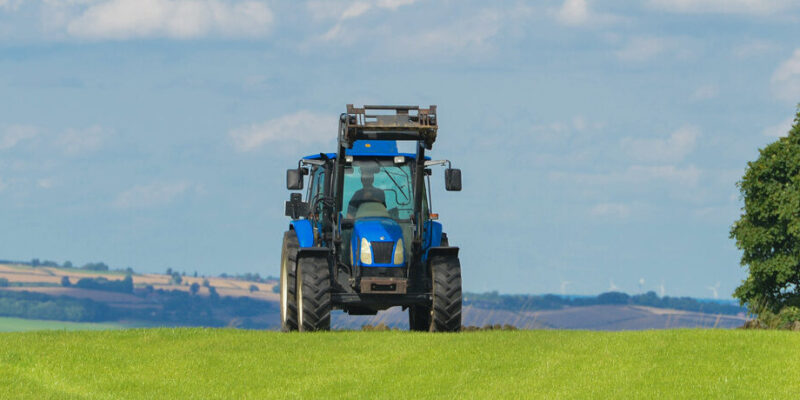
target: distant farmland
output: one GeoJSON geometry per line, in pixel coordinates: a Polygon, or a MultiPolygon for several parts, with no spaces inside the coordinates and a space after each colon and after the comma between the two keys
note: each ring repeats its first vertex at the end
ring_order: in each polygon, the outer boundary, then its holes
{"type": "MultiPolygon", "coordinates": [[[[0,279],[8,282],[8,287],[0,287],[0,316],[112,324],[108,326],[198,326],[279,329],[278,293],[273,292],[277,282],[273,279],[254,281],[228,277],[212,277],[158,274],[139,274],[122,271],[94,271],[77,268],[0,264],[0,279]],[[106,289],[93,287],[76,287],[81,279],[103,279],[113,286],[106,289]],[[130,286],[123,292],[116,285],[130,274],[130,286]],[[61,285],[64,279],[69,280],[69,286],[61,285]],[[63,312],[71,306],[73,313],[63,312]]],[[[630,296],[620,293],[613,293],[573,300],[557,296],[499,295],[495,293],[469,294],[465,295],[463,324],[468,326],[511,325],[524,329],[562,329],[629,330],[684,328],[735,328],[743,325],[746,319],[741,309],[735,306],[701,302],[690,298],[659,298],[653,294],[630,296]]],[[[338,312],[334,313],[332,328],[343,330],[358,330],[364,325],[384,324],[394,328],[407,329],[408,314],[397,307],[372,316],[345,316],[338,312]]],[[[7,331],[30,329],[30,323],[8,323],[0,328],[7,331]]]]}
{"type": "Polygon", "coordinates": [[[680,330],[629,332],[547,331],[482,332],[443,334],[400,332],[342,332],[299,334],[223,329],[142,329],[96,332],[0,333],[0,398],[577,398],[796,398],[800,388],[800,334],[787,331],[722,330],[680,330]]]}

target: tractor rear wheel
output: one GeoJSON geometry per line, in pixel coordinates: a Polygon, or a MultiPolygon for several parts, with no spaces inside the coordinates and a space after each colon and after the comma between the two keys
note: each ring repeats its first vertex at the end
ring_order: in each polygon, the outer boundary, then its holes
{"type": "Polygon", "coordinates": [[[301,332],[329,330],[332,305],[330,293],[330,273],[327,257],[301,257],[297,264],[297,283],[298,327],[301,332]]]}
{"type": "Polygon", "coordinates": [[[284,332],[294,331],[298,330],[297,315],[296,278],[296,258],[299,247],[299,243],[296,234],[292,229],[284,233],[281,256],[280,292],[281,296],[281,327],[284,332]]]}
{"type": "Polygon", "coordinates": [[[430,262],[433,283],[432,296],[432,307],[430,317],[430,332],[457,332],[461,330],[462,316],[462,284],[460,263],[458,257],[433,257],[430,262]]]}

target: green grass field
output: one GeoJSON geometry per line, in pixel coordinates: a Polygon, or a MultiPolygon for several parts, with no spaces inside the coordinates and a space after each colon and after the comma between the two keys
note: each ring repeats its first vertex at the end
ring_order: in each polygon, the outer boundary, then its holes
{"type": "Polygon", "coordinates": [[[47,320],[37,320],[6,317],[0,317],[0,332],[36,331],[41,330],[97,330],[120,329],[127,327],[121,324],[109,323],[82,323],[47,320]]]}
{"type": "Polygon", "coordinates": [[[345,332],[301,334],[220,329],[136,329],[112,331],[0,333],[0,398],[295,398],[652,398],[796,398],[800,388],[800,333],[781,331],[676,330],[635,332],[534,331],[427,334],[400,332],[345,332]]]}

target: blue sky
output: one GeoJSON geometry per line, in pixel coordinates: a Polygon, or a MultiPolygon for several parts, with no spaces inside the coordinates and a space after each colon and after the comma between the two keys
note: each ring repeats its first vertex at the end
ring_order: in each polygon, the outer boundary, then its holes
{"type": "Polygon", "coordinates": [[[303,154],[333,150],[337,116],[347,104],[438,104],[441,129],[434,156],[450,159],[464,171],[464,192],[444,193],[441,174],[435,180],[434,203],[452,243],[460,245],[466,290],[517,293],[596,293],[611,290],[727,298],[745,275],[727,231],[742,207],[735,184],[758,149],[788,131],[800,94],[800,1],[701,0],[492,2],[403,0],[359,1],[90,0],[0,0],[0,258],[69,260],[77,264],[101,260],[113,266],[160,272],[168,268],[204,274],[247,272],[277,275],[281,233],[286,229],[284,173],[303,154]]]}

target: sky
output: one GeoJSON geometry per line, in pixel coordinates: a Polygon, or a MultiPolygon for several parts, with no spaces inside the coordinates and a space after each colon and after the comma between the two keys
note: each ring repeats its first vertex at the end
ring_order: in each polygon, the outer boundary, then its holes
{"type": "Polygon", "coordinates": [[[0,0],[0,259],[46,259],[77,264],[98,261],[143,272],[183,271],[211,275],[250,272],[278,276],[282,233],[287,229],[285,173],[303,155],[334,150],[338,116],[348,104],[438,104],[440,129],[432,157],[449,159],[463,171],[463,192],[444,192],[443,172],[434,171],[433,205],[452,244],[460,246],[465,290],[510,293],[594,294],[612,290],[727,299],[746,274],[729,231],[743,204],[735,185],[760,149],[789,131],[800,95],[800,1],[781,0],[509,1],[385,0],[371,1],[135,0],[0,0]]]}

